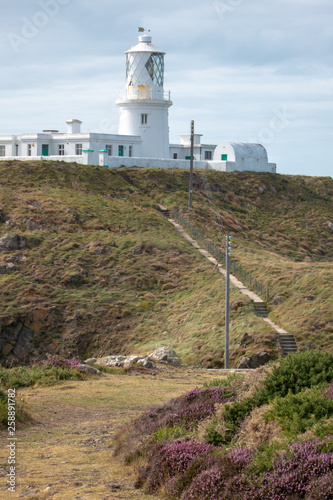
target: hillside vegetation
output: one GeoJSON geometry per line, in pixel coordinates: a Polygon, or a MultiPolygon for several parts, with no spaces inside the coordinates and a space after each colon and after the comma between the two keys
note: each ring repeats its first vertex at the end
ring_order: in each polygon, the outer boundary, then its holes
{"type": "Polygon", "coordinates": [[[234,374],[211,381],[202,388],[193,389],[161,406],[154,406],[118,433],[115,454],[124,458],[125,463],[135,465],[138,474],[136,486],[151,494],[161,494],[164,498],[186,500],[249,500],[283,499],[333,500],[333,355],[320,351],[308,351],[290,355],[279,362],[254,370],[248,374],[234,374]]]}
{"type": "MultiPolygon", "coordinates": [[[[189,172],[174,170],[124,168],[109,170],[100,167],[54,162],[12,162],[0,162],[0,238],[10,231],[26,237],[26,247],[20,251],[0,252],[1,316],[2,337],[20,322],[35,333],[32,349],[35,357],[51,353],[67,357],[146,352],[158,346],[168,345],[176,350],[184,363],[220,367],[223,362],[224,316],[224,282],[220,274],[184,240],[155,208],[157,203],[179,210],[214,243],[223,248],[225,234],[233,234],[238,242],[233,257],[270,289],[270,317],[296,336],[301,347],[317,346],[332,350],[333,326],[332,322],[333,234],[329,225],[333,217],[333,179],[246,173],[195,172],[194,207],[190,213],[187,208],[189,172]]],[[[231,313],[232,364],[236,364],[242,356],[265,350],[276,356],[278,352],[275,332],[256,315],[250,302],[243,299],[244,306],[231,313]],[[248,342],[239,344],[244,332],[249,334],[248,342]]],[[[10,356],[10,341],[2,349],[3,357],[10,356]]],[[[231,300],[242,298],[238,290],[232,289],[231,300]]]]}

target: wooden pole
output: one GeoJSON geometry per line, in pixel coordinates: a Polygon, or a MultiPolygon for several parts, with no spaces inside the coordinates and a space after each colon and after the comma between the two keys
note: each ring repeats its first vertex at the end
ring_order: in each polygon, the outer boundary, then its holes
{"type": "Polygon", "coordinates": [[[192,119],[191,124],[191,138],[190,157],[190,175],[189,194],[189,208],[192,209],[193,188],[193,165],[194,145],[194,122],[192,119]]]}

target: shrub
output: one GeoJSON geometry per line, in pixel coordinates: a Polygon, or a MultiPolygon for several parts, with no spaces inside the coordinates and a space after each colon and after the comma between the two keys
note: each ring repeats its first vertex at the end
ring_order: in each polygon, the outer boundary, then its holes
{"type": "Polygon", "coordinates": [[[303,433],[311,428],[320,421],[322,422],[328,418],[333,416],[333,400],[326,398],[321,388],[316,388],[304,391],[297,394],[289,394],[284,398],[279,397],[274,400],[272,409],[268,410],[265,416],[266,422],[273,420],[277,420],[285,432],[292,436],[303,433]]]}
{"type": "Polygon", "coordinates": [[[0,382],[3,387],[8,388],[13,388],[17,389],[21,387],[28,387],[36,384],[43,385],[52,385],[62,380],[86,380],[88,376],[71,367],[67,364],[58,366],[50,365],[39,365],[32,367],[25,367],[25,366],[8,369],[0,366],[0,382]]]}
{"type": "Polygon", "coordinates": [[[332,473],[333,469],[333,454],[329,451],[330,446],[326,441],[315,440],[295,443],[290,447],[290,452],[286,457],[273,459],[272,469],[260,476],[252,471],[252,477],[243,479],[244,492],[246,492],[245,498],[253,500],[263,500],[269,498],[276,500],[284,500],[290,496],[294,495],[298,498],[304,498],[307,492],[309,486],[314,479],[332,473]]]}
{"type": "Polygon", "coordinates": [[[187,471],[194,461],[199,464],[199,459],[211,455],[213,447],[211,445],[188,442],[185,443],[177,442],[173,444],[165,446],[157,445],[153,447],[149,456],[147,468],[140,471],[138,484],[143,484],[146,482],[148,492],[152,493],[158,490],[163,483],[172,478],[187,471]]]}
{"type": "Polygon", "coordinates": [[[322,439],[327,436],[333,436],[333,419],[327,419],[329,420],[322,421],[317,424],[314,429],[314,435],[319,438],[322,439]]]}
{"type": "Polygon", "coordinates": [[[258,448],[262,443],[270,443],[273,441],[281,442],[281,435],[282,429],[276,421],[266,419],[267,411],[273,407],[270,405],[265,405],[258,408],[254,408],[241,425],[237,439],[237,444],[240,445],[258,448]]]}
{"type": "Polygon", "coordinates": [[[139,434],[151,434],[155,432],[160,428],[178,426],[183,426],[187,429],[191,429],[199,422],[210,416],[215,415],[215,404],[228,401],[221,390],[217,388],[206,388],[202,389],[194,389],[188,392],[184,395],[172,400],[164,405],[151,408],[134,422],[135,432],[139,434]]]}
{"type": "Polygon", "coordinates": [[[325,397],[326,397],[331,400],[333,400],[333,382],[328,389],[324,391],[324,393],[325,397]]]}
{"type": "Polygon", "coordinates": [[[317,478],[312,480],[306,490],[305,500],[333,500],[333,473],[317,478]]]}
{"type": "Polygon", "coordinates": [[[210,445],[190,442],[183,443],[177,442],[168,446],[155,445],[148,458],[148,465],[140,470],[137,487],[145,484],[148,492],[153,493],[163,486],[168,496],[172,498],[193,499],[217,498],[225,484],[248,466],[252,459],[253,451],[246,448],[239,448],[227,454],[223,454],[221,448],[217,448],[210,445]],[[213,490],[207,490],[209,485],[214,485],[213,490]]]}
{"type": "Polygon", "coordinates": [[[240,382],[244,380],[245,376],[244,374],[235,373],[231,373],[226,377],[222,378],[214,379],[204,384],[204,387],[215,387],[230,388],[233,384],[235,382],[240,382]]]}
{"type": "Polygon", "coordinates": [[[191,486],[180,496],[181,500],[221,500],[224,487],[225,487],[226,478],[225,478],[222,470],[215,466],[209,470],[204,471],[200,474],[193,480],[191,486]]]}
{"type": "Polygon", "coordinates": [[[157,442],[163,442],[172,439],[177,439],[183,436],[187,433],[187,431],[184,426],[175,426],[171,427],[165,427],[157,429],[157,431],[152,434],[153,439],[157,442]]]}
{"type": "Polygon", "coordinates": [[[331,383],[333,380],[333,354],[323,351],[305,351],[289,355],[282,360],[279,366],[274,368],[272,372],[266,378],[263,384],[264,388],[261,394],[261,398],[267,402],[277,396],[284,397],[290,392],[297,394],[306,388],[325,383],[331,383]]]}

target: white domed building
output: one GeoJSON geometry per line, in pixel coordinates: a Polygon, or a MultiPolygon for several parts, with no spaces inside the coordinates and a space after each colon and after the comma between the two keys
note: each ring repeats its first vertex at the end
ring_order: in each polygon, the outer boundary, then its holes
{"type": "MultiPolygon", "coordinates": [[[[0,136],[0,160],[18,159],[23,160],[49,159],[86,164],[97,164],[110,168],[122,166],[133,166],[151,168],[190,168],[190,144],[191,136],[187,134],[181,135],[179,144],[169,144],[169,109],[172,105],[170,91],[164,91],[164,53],[153,45],[150,33],[139,28],[140,33],[138,43],[126,52],[126,83],[116,102],[119,107],[119,123],[118,134],[105,134],[81,132],[81,121],[77,119],[67,120],[67,134],[51,129],[44,130],[40,133],[0,136]]],[[[222,142],[218,145],[201,143],[202,134],[194,134],[194,169],[213,169],[223,171],[251,171],[276,173],[276,164],[268,162],[267,152],[261,144],[231,143],[222,142]]]]}

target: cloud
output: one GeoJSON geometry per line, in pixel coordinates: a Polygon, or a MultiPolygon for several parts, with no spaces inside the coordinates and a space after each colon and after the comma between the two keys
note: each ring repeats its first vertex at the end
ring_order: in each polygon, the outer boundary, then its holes
{"type": "Polygon", "coordinates": [[[117,2],[110,0],[44,0],[2,0],[0,53],[2,68],[0,107],[0,133],[35,131],[52,127],[63,129],[65,120],[71,117],[82,118],[84,130],[98,130],[117,131],[117,108],[115,101],[124,84],[125,70],[125,51],[137,42],[137,26],[151,29],[154,44],[166,52],[166,90],[171,90],[174,105],[170,110],[171,141],[178,141],[178,134],[188,132],[190,120],[194,119],[204,142],[215,143],[224,140],[245,140],[250,137],[271,137],[266,145],[270,157],[278,162],[280,171],[312,173],[314,154],[322,174],[332,175],[333,167],[326,160],[331,157],[332,127],[333,40],[331,0],[250,0],[213,0],[206,2],[191,0],[160,2],[149,0],[117,2]],[[269,133],[275,110],[285,108],[296,117],[278,132],[269,133]],[[46,4],[57,13],[46,18],[39,13],[47,13],[46,4]],[[24,38],[15,47],[13,35],[24,38]]]}

